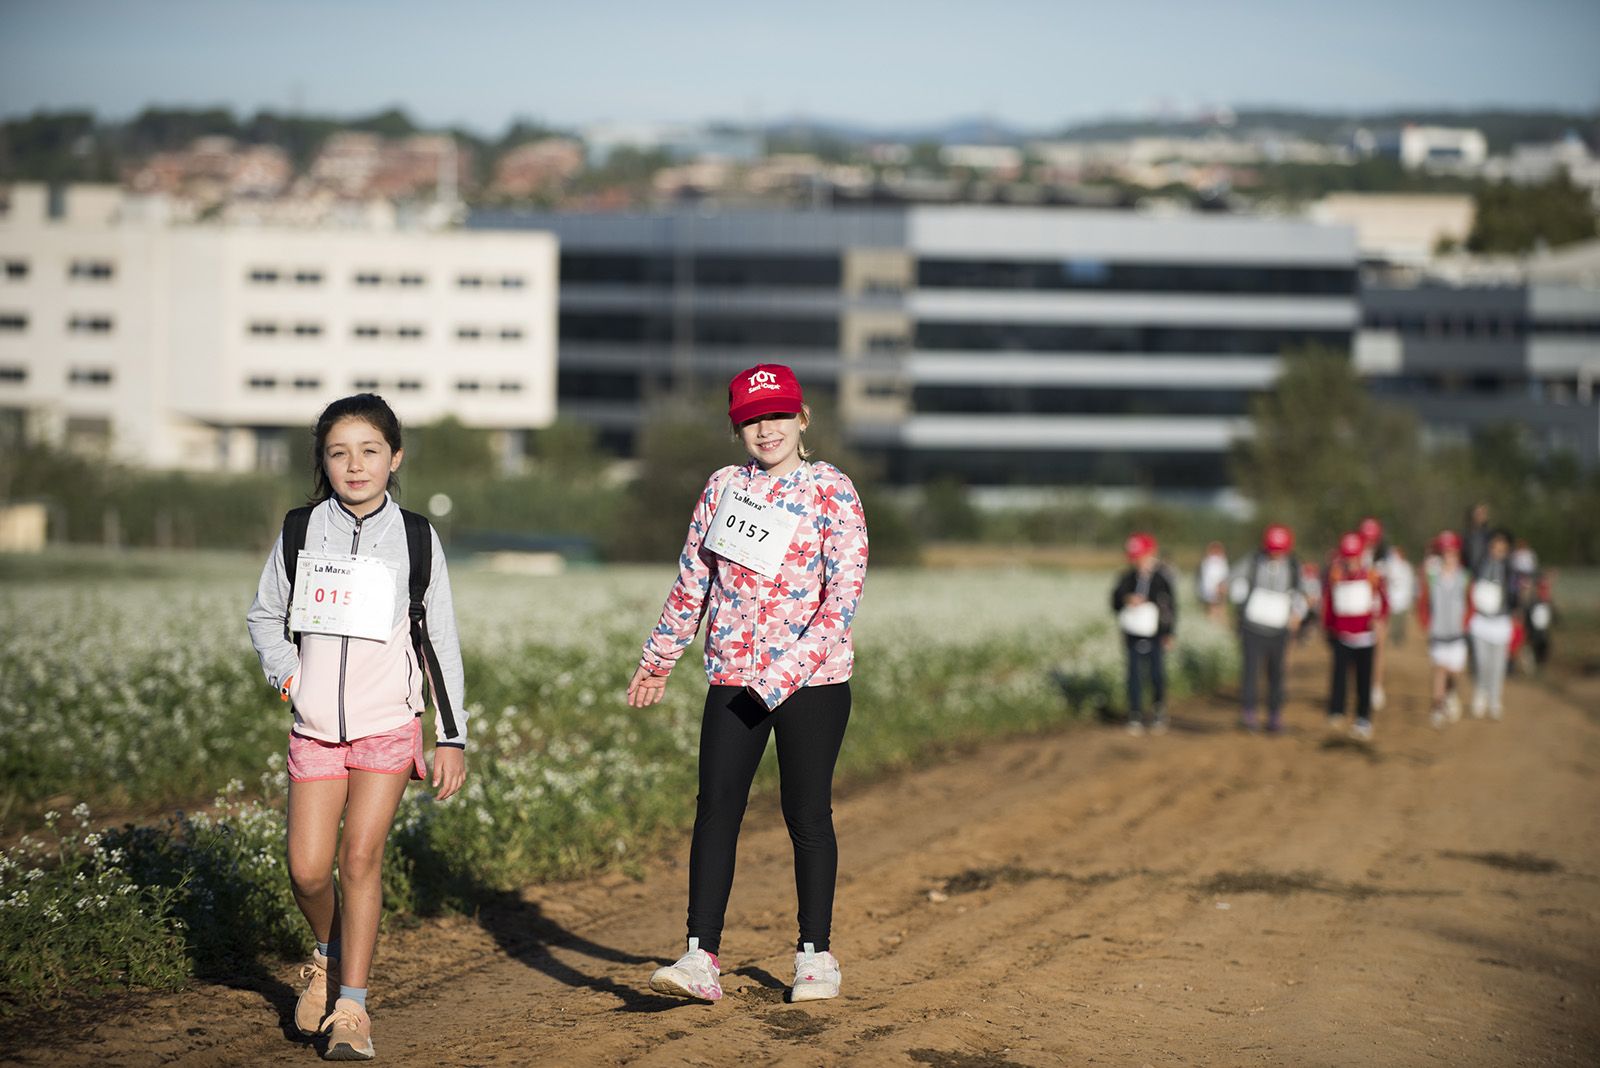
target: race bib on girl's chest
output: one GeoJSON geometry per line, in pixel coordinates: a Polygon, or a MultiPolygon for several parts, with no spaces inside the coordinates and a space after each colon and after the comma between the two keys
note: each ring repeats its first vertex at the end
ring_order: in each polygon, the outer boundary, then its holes
{"type": "Polygon", "coordinates": [[[705,548],[768,578],[776,577],[803,515],[787,508],[780,502],[768,502],[759,495],[727,485],[722,492],[711,526],[702,543],[705,548]]]}
{"type": "Polygon", "coordinates": [[[1474,611],[1483,615],[1497,615],[1501,612],[1504,600],[1503,587],[1498,583],[1484,581],[1473,584],[1471,593],[1474,611]]]}
{"type": "Polygon", "coordinates": [[[290,629],[297,632],[325,634],[385,641],[394,631],[395,577],[387,565],[373,557],[318,553],[301,551],[297,559],[294,593],[289,620],[290,629]]]}
{"type": "Polygon", "coordinates": [[[1332,588],[1332,606],[1334,615],[1340,617],[1360,617],[1372,614],[1374,601],[1371,583],[1365,579],[1353,581],[1342,581],[1334,584],[1332,588]]]}
{"type": "Polygon", "coordinates": [[[1285,629],[1289,625],[1291,613],[1291,599],[1289,593],[1258,588],[1251,592],[1245,606],[1244,613],[1246,620],[1260,627],[1271,629],[1285,629]]]}
{"type": "Polygon", "coordinates": [[[1119,624],[1124,633],[1133,637],[1146,638],[1155,636],[1159,629],[1159,610],[1156,604],[1148,600],[1139,604],[1126,606],[1118,613],[1119,624]]]}

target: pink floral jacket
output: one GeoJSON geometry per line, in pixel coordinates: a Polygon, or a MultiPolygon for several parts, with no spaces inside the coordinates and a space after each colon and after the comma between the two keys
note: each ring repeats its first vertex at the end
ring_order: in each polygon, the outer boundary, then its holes
{"type": "Polygon", "coordinates": [[[770,477],[754,460],[713,473],[696,503],[680,562],[680,570],[658,622],[645,644],[641,663],[654,674],[667,674],[694,638],[703,614],[707,619],[705,661],[710,684],[748,686],[757,691],[768,708],[775,708],[801,687],[842,682],[851,677],[853,665],[851,626],[861,596],[869,552],[865,515],[851,479],[827,463],[804,464],[786,477],[770,477]],[[725,487],[730,484],[804,511],[777,577],[769,578],[701,547],[725,487]]]}

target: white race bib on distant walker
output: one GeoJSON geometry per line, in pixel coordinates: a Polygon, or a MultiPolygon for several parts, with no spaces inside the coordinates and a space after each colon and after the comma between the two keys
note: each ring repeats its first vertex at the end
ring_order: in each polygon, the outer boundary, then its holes
{"type": "Polygon", "coordinates": [[[1332,589],[1333,615],[1343,618],[1359,617],[1371,614],[1373,610],[1373,590],[1370,582],[1363,579],[1335,583],[1332,589]]]}
{"type": "Polygon", "coordinates": [[[1535,604],[1530,613],[1530,621],[1533,627],[1538,630],[1544,630],[1549,629],[1552,619],[1550,606],[1545,603],[1535,604]]]}
{"type": "Polygon", "coordinates": [[[394,631],[395,577],[387,565],[373,557],[300,551],[297,560],[294,595],[289,618],[290,629],[297,632],[326,634],[386,641],[394,631]]]}
{"type": "Polygon", "coordinates": [[[1247,621],[1261,627],[1271,629],[1285,629],[1289,626],[1291,611],[1291,599],[1289,593],[1258,588],[1252,591],[1245,605],[1244,614],[1247,621]]]}
{"type": "Polygon", "coordinates": [[[759,495],[727,485],[723,490],[709,530],[703,540],[703,546],[713,552],[769,578],[777,576],[802,517],[801,513],[788,510],[781,501],[768,502],[759,495]]]}
{"type": "Polygon", "coordinates": [[[1118,614],[1119,625],[1126,634],[1133,637],[1146,638],[1155,636],[1159,628],[1159,608],[1154,602],[1146,601],[1137,605],[1130,605],[1123,608],[1118,614]]]}
{"type": "Polygon", "coordinates": [[[1499,583],[1483,581],[1473,583],[1472,596],[1473,607],[1476,612],[1483,615],[1497,615],[1501,612],[1504,599],[1503,587],[1499,583]]]}

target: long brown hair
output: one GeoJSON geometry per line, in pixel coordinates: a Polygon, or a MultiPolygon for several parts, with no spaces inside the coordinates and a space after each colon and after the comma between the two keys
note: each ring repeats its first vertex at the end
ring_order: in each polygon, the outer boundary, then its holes
{"type": "MultiPolygon", "coordinates": [[[[349,396],[330,403],[323,411],[314,427],[311,456],[314,488],[309,501],[314,504],[327,500],[333,496],[333,490],[325,469],[323,453],[327,436],[336,425],[345,419],[357,419],[368,423],[382,434],[393,453],[399,453],[403,447],[400,422],[391,408],[380,395],[368,392],[349,396]]],[[[390,471],[386,489],[393,494],[400,490],[397,472],[390,471]]]]}

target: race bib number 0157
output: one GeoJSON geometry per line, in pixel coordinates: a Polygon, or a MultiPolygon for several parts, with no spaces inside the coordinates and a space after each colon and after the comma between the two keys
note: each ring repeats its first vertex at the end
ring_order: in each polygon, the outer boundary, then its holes
{"type": "Polygon", "coordinates": [[[327,634],[383,641],[390,637],[394,629],[395,579],[387,565],[375,558],[335,554],[310,553],[302,551],[297,559],[294,595],[290,610],[290,629],[297,632],[327,634]]]}
{"type": "Polygon", "coordinates": [[[702,542],[705,548],[769,578],[777,575],[801,519],[801,514],[790,511],[778,503],[768,502],[748,493],[730,487],[723,491],[709,530],[702,542]]]}

